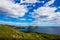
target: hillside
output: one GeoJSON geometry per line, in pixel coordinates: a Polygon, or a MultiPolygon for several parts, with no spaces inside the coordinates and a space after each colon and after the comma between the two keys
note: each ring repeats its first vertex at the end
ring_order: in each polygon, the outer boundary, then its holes
{"type": "Polygon", "coordinates": [[[0,40],[60,40],[60,36],[49,34],[44,33],[40,33],[28,32],[23,32],[12,28],[7,25],[0,25],[0,40]]]}

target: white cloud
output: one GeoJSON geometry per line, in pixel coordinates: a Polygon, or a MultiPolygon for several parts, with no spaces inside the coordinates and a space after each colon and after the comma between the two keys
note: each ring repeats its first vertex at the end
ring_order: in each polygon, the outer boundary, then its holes
{"type": "Polygon", "coordinates": [[[31,23],[19,22],[14,22],[8,21],[10,22],[6,21],[0,20],[0,24],[6,24],[10,25],[21,26],[29,26],[30,24],[31,23]]]}
{"type": "Polygon", "coordinates": [[[21,20],[27,20],[24,18],[18,18],[21,20]]]}
{"type": "Polygon", "coordinates": [[[21,0],[20,3],[34,3],[38,2],[38,0],[21,0]]]}
{"type": "Polygon", "coordinates": [[[36,11],[35,9],[35,14],[36,12],[39,16],[43,15],[41,16],[48,16],[47,19],[50,19],[54,17],[55,16],[55,12],[53,12],[57,9],[54,7],[42,7],[38,8],[36,11]]]}
{"type": "Polygon", "coordinates": [[[54,11],[58,9],[55,7],[49,7],[49,5],[53,4],[55,0],[52,0],[50,1],[43,5],[45,6],[41,7],[39,7],[36,11],[35,9],[33,13],[32,11],[32,17],[35,18],[35,21],[32,22],[31,25],[41,25],[39,24],[44,25],[44,24],[47,25],[48,24],[52,25],[56,24],[59,25],[60,23],[60,12],[56,12],[54,11]],[[41,16],[47,16],[47,17],[42,19],[42,18],[39,17],[41,16]],[[45,21],[47,22],[42,22],[45,21]]]}
{"type": "Polygon", "coordinates": [[[60,23],[60,12],[57,12],[55,18],[57,19],[56,22],[56,23],[60,23]]]}
{"type": "Polygon", "coordinates": [[[52,20],[57,17],[58,18],[60,18],[60,12],[56,12],[54,11],[58,8],[52,7],[42,7],[38,8],[37,11],[36,9],[34,14],[37,14],[37,16],[32,15],[37,19],[41,19],[40,16],[48,16],[44,19],[47,20],[52,20]]]}
{"type": "Polygon", "coordinates": [[[55,1],[56,0],[51,0],[44,5],[44,6],[48,6],[54,3],[55,1]]]}
{"type": "MultiPolygon", "coordinates": [[[[55,0],[52,0],[48,2],[43,6],[45,7],[41,7],[36,10],[35,9],[33,13],[32,11],[32,17],[36,19],[36,20],[31,23],[32,24],[26,23],[11,22],[1,21],[0,22],[1,23],[2,23],[14,25],[25,25],[23,26],[28,25],[36,25],[34,26],[42,24],[45,25],[45,23],[47,24],[52,20],[56,18],[56,20],[57,18],[56,23],[60,24],[60,12],[56,12],[54,11],[58,8],[54,7],[49,7],[49,5],[53,4],[55,0]],[[48,16],[46,18],[42,19],[41,20],[40,16],[48,16]],[[48,22],[43,23],[45,22],[42,22],[42,21],[46,20],[48,22]]],[[[16,18],[19,17],[23,17],[28,10],[26,7],[27,6],[21,5],[16,3],[16,4],[12,1],[14,0],[0,0],[0,12],[7,12],[8,16],[16,18]]],[[[36,3],[38,1],[36,0],[27,0],[24,2],[31,3],[36,3]]],[[[52,24],[51,22],[51,25],[55,23],[55,22],[54,20],[52,24]]],[[[20,19],[23,20],[27,20],[23,18],[22,18],[20,19]]],[[[31,21],[33,19],[27,19],[30,20],[31,21]]],[[[22,1],[22,3],[23,3],[23,2],[22,1]]]]}
{"type": "Polygon", "coordinates": [[[24,16],[27,11],[27,8],[24,6],[13,2],[13,0],[0,0],[0,13],[2,11],[3,12],[7,12],[7,14],[11,16],[12,15],[17,16],[15,17],[20,17],[24,16]]]}

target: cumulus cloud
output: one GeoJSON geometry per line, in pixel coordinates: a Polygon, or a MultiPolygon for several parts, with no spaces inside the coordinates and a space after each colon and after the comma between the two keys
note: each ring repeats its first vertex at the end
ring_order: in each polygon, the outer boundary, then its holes
{"type": "MultiPolygon", "coordinates": [[[[52,25],[56,23],[59,24],[60,24],[60,12],[56,12],[54,11],[58,9],[55,7],[50,7],[48,6],[52,4],[56,1],[54,0],[52,0],[43,5],[43,7],[38,7],[40,8],[33,10],[35,11],[30,14],[32,14],[32,18],[34,18],[36,20],[31,23],[32,24],[26,23],[22,23],[14,22],[10,22],[0,21],[0,23],[10,24],[17,25],[25,25],[23,26],[28,25],[33,25],[37,26],[35,25],[40,26],[40,23],[42,25],[43,24],[44,25],[49,23],[52,25]],[[41,16],[47,16],[45,18],[41,18],[41,16]],[[50,23],[52,21],[54,23],[50,23]]],[[[16,18],[19,17],[23,17],[28,10],[25,5],[21,5],[17,3],[14,3],[14,0],[0,0],[0,12],[5,12],[9,15],[8,16],[16,18]]],[[[21,3],[35,3],[39,1],[36,0],[27,0],[23,1],[21,0],[21,3]]],[[[21,18],[21,20],[27,20],[25,18],[21,18]]],[[[31,19],[27,19],[31,21],[33,20],[31,19]]]]}
{"type": "Polygon", "coordinates": [[[20,3],[34,3],[38,2],[38,0],[21,0],[20,3]]]}
{"type": "Polygon", "coordinates": [[[56,0],[51,0],[44,5],[44,6],[48,6],[54,3],[55,1],[56,0]]]}
{"type": "Polygon", "coordinates": [[[53,12],[57,9],[54,7],[42,7],[38,8],[36,11],[35,9],[35,13],[36,13],[40,16],[48,16],[47,19],[50,19],[56,16],[54,15],[57,13],[53,12]]]}
{"type": "Polygon", "coordinates": [[[53,4],[55,0],[52,0],[50,1],[45,4],[44,5],[44,6],[38,8],[37,10],[35,9],[32,15],[33,18],[35,18],[35,21],[32,22],[32,25],[36,25],[43,24],[43,25],[47,23],[48,25],[50,22],[51,26],[53,24],[57,24],[55,23],[60,24],[60,12],[56,12],[54,11],[58,9],[55,7],[50,7],[49,5],[53,4]],[[47,16],[44,18],[40,18],[40,16],[47,16]]]}
{"type": "Polygon", "coordinates": [[[27,11],[27,8],[24,6],[17,3],[14,3],[13,0],[0,0],[0,12],[5,12],[9,15],[12,16],[12,14],[15,18],[16,15],[16,17],[20,17],[24,16],[27,11]]]}

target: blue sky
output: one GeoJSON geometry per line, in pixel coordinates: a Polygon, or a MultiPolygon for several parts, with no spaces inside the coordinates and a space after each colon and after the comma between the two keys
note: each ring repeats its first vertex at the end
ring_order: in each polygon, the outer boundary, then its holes
{"type": "Polygon", "coordinates": [[[30,26],[28,25],[37,26],[60,26],[60,0],[32,0],[34,1],[30,0],[31,1],[27,0],[0,0],[0,24],[7,24],[11,25],[24,26],[30,26]]]}

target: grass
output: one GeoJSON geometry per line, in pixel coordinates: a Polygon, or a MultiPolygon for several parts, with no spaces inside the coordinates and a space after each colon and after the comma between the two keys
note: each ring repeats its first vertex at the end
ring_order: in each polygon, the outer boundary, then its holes
{"type": "Polygon", "coordinates": [[[41,33],[28,32],[23,32],[10,27],[11,26],[5,25],[0,25],[0,40],[60,40],[60,36],[51,34],[41,33]]]}

